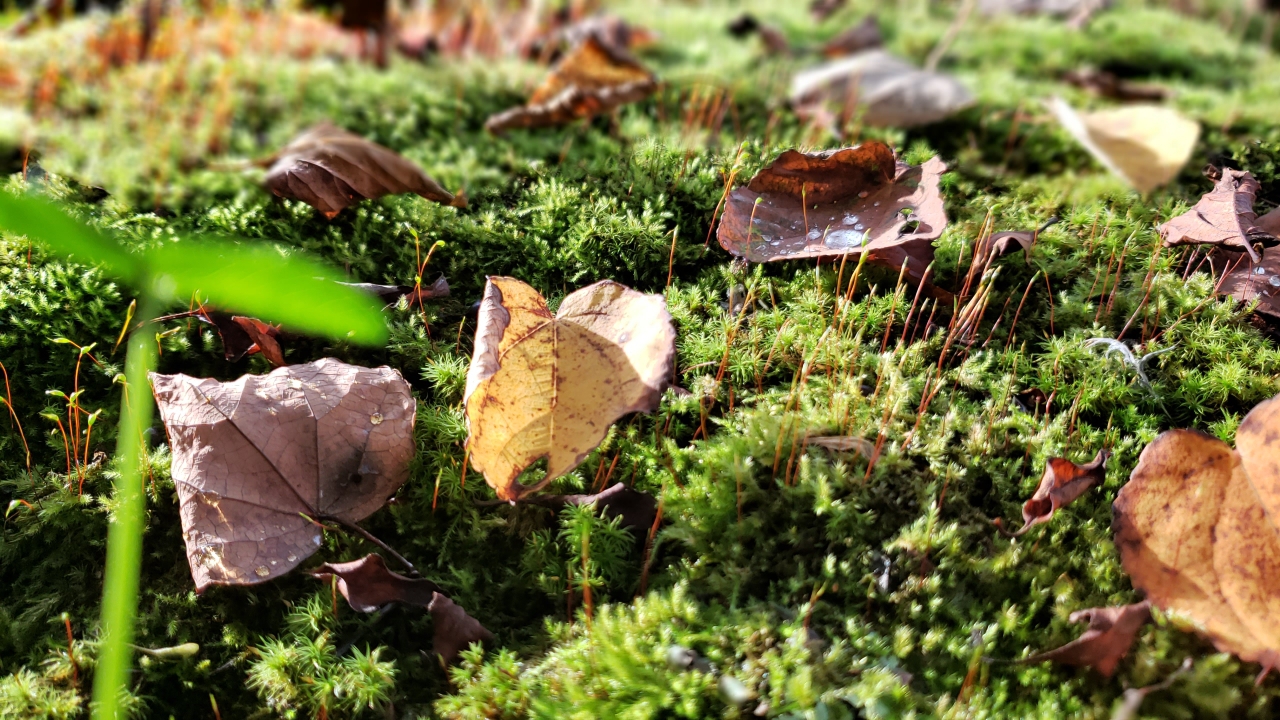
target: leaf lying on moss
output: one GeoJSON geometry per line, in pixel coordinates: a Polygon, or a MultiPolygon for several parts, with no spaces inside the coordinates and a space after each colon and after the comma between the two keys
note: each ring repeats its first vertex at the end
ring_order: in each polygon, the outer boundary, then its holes
{"type": "Polygon", "coordinates": [[[1156,105],[1136,105],[1094,112],[1078,112],[1060,98],[1054,98],[1049,105],[1064,128],[1103,165],[1141,193],[1145,194],[1170,181],[1179,174],[1190,158],[1200,134],[1199,124],[1170,109],[1156,105]]]}
{"type": "Polygon", "coordinates": [[[1119,662],[1129,651],[1139,630],[1150,620],[1150,609],[1147,601],[1123,606],[1086,609],[1072,613],[1069,618],[1072,623],[1087,621],[1089,626],[1079,638],[1059,648],[1027,658],[1021,662],[1028,663],[1051,661],[1066,665],[1091,667],[1107,678],[1112,676],[1119,662]]]}
{"type": "Polygon", "coordinates": [[[255,349],[263,355],[273,367],[281,367],[287,364],[283,356],[283,352],[278,341],[280,334],[279,328],[263,322],[255,318],[240,316],[234,316],[230,319],[239,326],[252,341],[253,345],[246,354],[252,354],[255,349]]]}
{"type": "Polygon", "coordinates": [[[852,55],[868,50],[881,47],[883,43],[883,38],[878,19],[872,14],[866,16],[863,21],[832,38],[822,46],[822,54],[829,58],[834,58],[852,55]]]}
{"type": "Polygon", "coordinates": [[[744,38],[754,34],[759,36],[767,54],[772,55],[788,56],[792,54],[792,48],[784,33],[778,27],[760,22],[755,16],[749,13],[745,13],[732,20],[727,27],[728,32],[735,37],[744,38]]]}
{"type": "Polygon", "coordinates": [[[492,116],[484,123],[487,130],[496,134],[511,128],[534,128],[560,125],[606,113],[622,105],[648,97],[657,88],[657,81],[653,74],[627,53],[619,48],[608,46],[592,33],[556,65],[540,87],[533,93],[525,105],[492,116]]]}
{"type": "Polygon", "coordinates": [[[322,581],[336,576],[338,590],[353,608],[360,612],[371,612],[388,603],[395,602],[428,607],[434,594],[443,590],[431,580],[419,578],[409,578],[390,571],[387,567],[384,559],[378,554],[370,554],[357,560],[343,563],[324,563],[309,573],[322,581]]]}
{"type": "Polygon", "coordinates": [[[427,606],[434,623],[433,650],[447,664],[452,663],[462,650],[467,649],[471,644],[487,642],[493,639],[493,634],[448,597],[436,592],[427,606]]]}
{"type": "Polygon", "coordinates": [[[1037,524],[1048,522],[1059,509],[1069,504],[1105,478],[1105,465],[1111,453],[1101,449],[1092,461],[1084,465],[1079,465],[1065,458],[1055,457],[1048,460],[1040,484],[1030,500],[1025,501],[1022,512],[1025,525],[1013,535],[1021,535],[1037,524]]]}
{"type": "Polygon", "coordinates": [[[913,127],[937,122],[970,105],[974,98],[960,82],[948,75],[922,70],[878,48],[838,59],[798,72],[792,80],[790,103],[802,117],[819,118],[828,113],[852,115],[856,110],[863,124],[880,127],[913,127]]]}
{"type": "Polygon", "coordinates": [[[824,20],[841,9],[847,4],[847,0],[812,0],[809,7],[810,13],[816,20],[820,21],[824,20]]]}
{"type": "Polygon", "coordinates": [[[938,180],[947,167],[936,156],[917,168],[898,161],[887,144],[871,141],[855,147],[810,154],[788,149],[744,186],[730,193],[717,233],[720,244],[731,253],[754,262],[866,253],[869,260],[896,269],[909,262],[906,274],[919,281],[933,257],[933,243],[948,225],[938,180]]]}
{"type": "Polygon", "coordinates": [[[1157,608],[1191,617],[1220,650],[1273,668],[1280,659],[1280,543],[1274,518],[1280,517],[1280,400],[1280,396],[1257,405],[1238,426],[1235,450],[1219,439],[1189,429],[1164,432],[1144,449],[1128,483],[1121,490],[1114,504],[1115,536],[1122,564],[1133,582],[1157,608]]]}
{"type": "Polygon", "coordinates": [[[1200,199],[1193,208],[1161,225],[1159,231],[1165,246],[1189,244],[1208,244],[1244,250],[1256,265],[1262,260],[1253,245],[1258,242],[1274,243],[1276,238],[1258,225],[1253,206],[1260,185],[1249,172],[1227,168],[1219,169],[1211,167],[1206,172],[1216,178],[1214,188],[1200,199]]]}
{"type": "Polygon", "coordinates": [[[1243,253],[1237,255],[1238,259],[1226,266],[1232,268],[1222,279],[1217,289],[1218,294],[1229,296],[1240,302],[1258,301],[1256,312],[1275,320],[1280,320],[1280,250],[1264,251],[1260,264],[1245,262],[1243,253]]]}
{"type": "Polygon", "coordinates": [[[389,305],[397,303],[401,297],[407,297],[409,305],[432,299],[450,296],[451,289],[444,275],[440,275],[430,286],[418,287],[402,285],[385,285],[369,283],[338,283],[365,291],[377,297],[383,302],[389,305]]]}
{"type": "Polygon", "coordinates": [[[228,362],[236,362],[249,355],[261,352],[275,368],[285,365],[282,349],[279,344],[281,334],[279,328],[256,319],[243,316],[235,316],[219,311],[208,306],[201,306],[194,310],[159,317],[154,320],[160,322],[183,318],[194,318],[202,322],[213,325],[223,343],[224,357],[228,362]]]}
{"type": "Polygon", "coordinates": [[[982,242],[977,254],[980,259],[1000,257],[1007,255],[1020,249],[1024,251],[1026,261],[1030,264],[1030,252],[1040,234],[1060,220],[1055,216],[1048,220],[1037,229],[1028,231],[1003,231],[991,234],[986,240],[982,242]]]}
{"type": "Polygon", "coordinates": [[[641,531],[648,531],[652,526],[657,515],[657,500],[649,494],[632,489],[621,483],[617,483],[599,493],[593,494],[554,495],[532,496],[526,500],[539,505],[551,507],[562,507],[566,505],[586,506],[591,505],[602,511],[607,519],[620,518],[620,526],[641,531]]]}
{"type": "Polygon", "coordinates": [[[837,452],[845,452],[852,451],[869,458],[874,454],[875,443],[860,437],[852,436],[826,436],[822,437],[807,437],[806,444],[815,445],[837,452]]]}
{"type": "Polygon", "coordinates": [[[345,208],[365,199],[373,199],[392,194],[411,193],[445,204],[455,204],[455,197],[423,172],[418,166],[389,149],[327,123],[323,123],[304,132],[289,143],[275,158],[265,177],[265,185],[276,196],[303,201],[331,219],[345,208]]]}
{"type": "Polygon", "coordinates": [[[662,295],[644,295],[612,281],[601,281],[566,296],[554,317],[538,291],[514,278],[490,277],[479,312],[474,351],[464,398],[470,434],[468,442],[470,460],[502,500],[515,501],[576,467],[604,438],[610,424],[626,413],[654,411],[671,376],[675,332],[662,295]],[[522,471],[543,456],[548,460],[545,478],[534,487],[525,487],[516,480],[522,471]]]}
{"type": "Polygon", "coordinates": [[[213,584],[255,584],[284,575],[320,547],[320,529],[303,515],[356,522],[372,514],[405,482],[414,450],[412,431],[416,406],[408,385],[396,370],[364,368],[329,359],[281,368],[265,376],[247,375],[229,383],[180,375],[150,375],[172,449],[172,477],[178,491],[182,524],[190,568],[199,592],[213,584]]]}
{"type": "Polygon", "coordinates": [[[1085,67],[1065,72],[1062,77],[1064,81],[1099,96],[1115,100],[1157,102],[1166,99],[1172,92],[1164,86],[1149,83],[1141,83],[1129,81],[1119,77],[1112,73],[1095,68],[1085,67]]]}

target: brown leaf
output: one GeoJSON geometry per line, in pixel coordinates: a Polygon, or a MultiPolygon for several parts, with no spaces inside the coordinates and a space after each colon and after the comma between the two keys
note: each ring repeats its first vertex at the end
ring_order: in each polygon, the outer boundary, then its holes
{"type": "Polygon", "coordinates": [[[192,310],[159,317],[154,320],[160,322],[183,318],[194,318],[202,322],[213,325],[223,343],[225,359],[230,362],[237,362],[246,356],[261,352],[274,366],[279,367],[285,364],[279,342],[281,334],[279,328],[263,323],[257,319],[230,315],[205,305],[192,310]]]}
{"type": "Polygon", "coordinates": [[[616,15],[602,14],[585,18],[548,32],[531,43],[525,54],[531,59],[546,61],[558,59],[561,48],[573,49],[592,35],[602,43],[618,51],[624,52],[652,45],[657,39],[657,34],[646,28],[631,24],[616,15]]]}
{"type": "Polygon", "coordinates": [[[1075,70],[1069,70],[1063,74],[1063,81],[1102,97],[1122,101],[1136,101],[1159,102],[1167,99],[1171,93],[1169,89],[1163,86],[1153,84],[1132,82],[1121,78],[1112,73],[1094,68],[1085,67],[1075,70]]]}
{"type": "Polygon", "coordinates": [[[640,100],[651,94],[657,87],[657,79],[634,58],[618,48],[608,46],[593,34],[562,58],[524,106],[508,110],[490,117],[484,126],[491,132],[498,133],[510,128],[533,128],[560,125],[606,113],[621,105],[640,100]]]}
{"type": "Polygon", "coordinates": [[[1039,235],[1051,226],[1060,220],[1055,216],[1048,220],[1036,230],[1026,231],[1005,231],[994,233],[983,243],[978,252],[980,258],[988,258],[1001,257],[1020,249],[1024,251],[1026,260],[1030,264],[1030,252],[1039,235]]]}
{"type": "Polygon", "coordinates": [[[844,452],[853,451],[867,458],[871,458],[875,450],[875,443],[860,437],[852,436],[828,436],[824,437],[810,437],[806,440],[807,444],[819,446],[837,452],[844,452]]]}
{"type": "Polygon", "coordinates": [[[647,532],[653,524],[657,514],[657,501],[649,494],[632,489],[621,483],[617,483],[599,493],[592,495],[583,494],[565,495],[531,496],[525,501],[550,507],[562,507],[566,505],[592,505],[603,509],[605,518],[621,518],[620,526],[647,532]]]}
{"type": "Polygon", "coordinates": [[[820,116],[824,110],[852,118],[858,117],[864,125],[908,128],[937,122],[972,104],[973,98],[966,88],[951,76],[919,69],[883,50],[874,49],[833,60],[797,73],[792,81],[790,99],[792,105],[802,117],[820,116]]]}
{"type": "Polygon", "coordinates": [[[873,141],[855,147],[810,154],[789,150],[730,195],[716,235],[723,247],[733,254],[754,262],[869,253],[868,260],[897,269],[910,259],[906,274],[919,281],[933,257],[933,243],[948,224],[938,182],[947,166],[936,156],[917,168],[897,161],[887,145],[873,141]]]}
{"type": "Polygon", "coordinates": [[[346,28],[382,30],[386,27],[388,20],[388,0],[342,0],[343,11],[341,18],[341,26],[346,28]]]}
{"type": "Polygon", "coordinates": [[[422,301],[448,296],[451,291],[446,279],[442,274],[429,286],[417,288],[405,285],[384,285],[369,283],[338,283],[365,291],[377,297],[384,303],[388,305],[395,305],[401,297],[407,297],[410,305],[422,301]]]}
{"type": "Polygon", "coordinates": [[[254,345],[245,354],[252,354],[255,350],[263,355],[273,367],[281,367],[287,364],[278,341],[280,334],[279,328],[263,322],[255,318],[240,316],[232,316],[231,321],[237,324],[252,341],[254,345]]]}
{"type": "Polygon", "coordinates": [[[604,438],[610,425],[624,414],[655,410],[672,373],[675,332],[662,295],[644,295],[612,281],[601,281],[568,295],[553,317],[538,291],[514,278],[489,277],[478,315],[474,351],[464,396],[470,434],[468,446],[470,461],[503,500],[516,501],[575,468],[604,438]],[[522,471],[539,458],[547,458],[546,478],[531,488],[516,481],[522,471]]]}
{"type": "Polygon", "coordinates": [[[1256,242],[1273,243],[1277,238],[1258,226],[1253,206],[1260,185],[1249,172],[1226,168],[1218,171],[1215,167],[1211,172],[1220,174],[1213,189],[1202,197],[1193,208],[1161,225],[1159,231],[1166,246],[1189,244],[1210,244],[1247,251],[1255,264],[1262,260],[1252,245],[1256,242]]]}
{"type": "Polygon", "coordinates": [[[428,606],[434,625],[433,652],[441,657],[446,664],[452,663],[461,651],[465,650],[473,643],[481,643],[491,641],[495,636],[444,594],[435,593],[428,606]]]}
{"type": "Polygon", "coordinates": [[[856,54],[868,50],[881,47],[884,43],[878,19],[875,15],[867,15],[862,22],[836,36],[823,45],[822,54],[830,58],[842,57],[856,54]]]}
{"type": "Polygon", "coordinates": [[[1112,676],[1119,662],[1130,650],[1139,630],[1150,620],[1150,610],[1147,601],[1124,606],[1086,609],[1072,613],[1069,619],[1074,623],[1088,621],[1088,627],[1079,638],[1059,648],[1027,658],[1021,662],[1028,663],[1050,661],[1073,666],[1090,666],[1107,678],[1112,676]]]}
{"type": "Polygon", "coordinates": [[[384,559],[378,554],[371,554],[357,560],[343,563],[326,563],[312,570],[310,574],[323,581],[336,576],[339,591],[352,607],[359,612],[369,613],[388,603],[395,602],[426,607],[431,603],[433,595],[442,592],[441,588],[430,580],[409,578],[390,571],[387,567],[384,559]]]}
{"type": "Polygon", "coordinates": [[[1174,110],[1157,105],[1140,104],[1093,112],[1078,112],[1061,99],[1054,97],[1049,106],[1064,128],[1105,167],[1144,195],[1175,178],[1186,164],[1195,148],[1200,132],[1199,124],[1174,110]]]}
{"type": "Polygon", "coordinates": [[[1261,263],[1256,265],[1246,261],[1244,254],[1235,254],[1240,260],[1228,266],[1234,268],[1223,277],[1217,288],[1218,294],[1227,295],[1242,303],[1258,300],[1256,312],[1273,320],[1280,320],[1280,250],[1270,249],[1263,253],[1261,263]]]}
{"type": "Polygon", "coordinates": [[[315,362],[281,368],[263,376],[246,375],[232,382],[153,373],[150,378],[173,452],[171,474],[179,495],[181,517],[189,564],[199,592],[213,584],[256,584],[284,575],[309,556],[320,546],[320,528],[304,517],[336,518],[353,524],[375,512],[405,482],[414,450],[412,432],[416,405],[409,386],[396,370],[362,368],[327,358],[315,362]]]}
{"type": "Polygon", "coordinates": [[[365,199],[373,199],[393,194],[410,193],[445,204],[453,204],[456,198],[423,172],[418,166],[389,149],[327,123],[323,123],[304,132],[288,144],[275,158],[265,177],[265,185],[276,196],[303,201],[331,219],[345,208],[365,199]]]}
{"type": "Polygon", "coordinates": [[[1237,427],[1235,450],[1219,439],[1189,429],[1164,432],[1145,448],[1131,477],[1114,502],[1114,530],[1121,561],[1135,588],[1144,591],[1153,605],[1191,619],[1218,649],[1271,669],[1280,661],[1280,536],[1274,519],[1280,516],[1280,396],[1257,405],[1237,427]]]}
{"type": "Polygon", "coordinates": [[[818,21],[822,21],[841,9],[847,4],[847,0],[812,0],[809,7],[811,15],[818,21]]]}
{"type": "Polygon", "coordinates": [[[1049,458],[1041,482],[1031,499],[1024,503],[1023,512],[1024,526],[1014,535],[1021,535],[1035,525],[1048,522],[1059,509],[1069,504],[1095,485],[1105,479],[1105,464],[1111,453],[1101,449],[1092,461],[1085,465],[1079,465],[1065,458],[1049,458]]]}
{"type": "Polygon", "coordinates": [[[730,34],[739,38],[744,38],[754,33],[758,35],[768,55],[775,55],[788,56],[792,54],[792,49],[788,40],[782,30],[772,25],[761,23],[755,16],[748,13],[744,13],[729,24],[727,28],[730,34]]]}

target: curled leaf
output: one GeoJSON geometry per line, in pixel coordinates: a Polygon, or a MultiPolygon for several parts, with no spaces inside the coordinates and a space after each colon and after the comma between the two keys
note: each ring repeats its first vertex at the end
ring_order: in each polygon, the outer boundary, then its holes
{"type": "Polygon", "coordinates": [[[1165,246],[1189,244],[1209,244],[1244,250],[1256,265],[1261,259],[1253,245],[1257,242],[1275,243],[1276,239],[1271,233],[1259,226],[1253,205],[1260,186],[1256,179],[1248,172],[1228,168],[1220,169],[1214,168],[1209,171],[1217,176],[1214,188],[1200,199],[1193,208],[1161,225],[1159,231],[1165,246]]]}
{"type": "Polygon", "coordinates": [[[1069,504],[1092,487],[1105,479],[1105,465],[1111,453],[1101,449],[1092,461],[1084,465],[1079,465],[1065,458],[1049,458],[1041,482],[1031,499],[1025,502],[1022,510],[1024,525],[1015,535],[1021,535],[1035,525],[1048,522],[1059,509],[1069,504]]]}
{"type": "Polygon", "coordinates": [[[1150,608],[1147,602],[1122,606],[1086,609],[1072,613],[1069,619],[1072,623],[1087,622],[1089,626],[1079,638],[1059,648],[1027,658],[1022,662],[1029,663],[1049,661],[1067,665],[1091,667],[1107,678],[1112,676],[1118,663],[1129,651],[1139,630],[1150,620],[1150,608]]]}
{"type": "Polygon", "coordinates": [[[405,482],[414,450],[412,431],[416,406],[409,386],[395,369],[357,367],[327,358],[316,362],[280,368],[265,376],[246,375],[230,383],[179,375],[151,374],[151,382],[173,451],[171,474],[179,495],[181,519],[189,564],[198,592],[213,584],[256,584],[284,575],[319,548],[321,531],[309,518],[337,518],[353,524],[375,512],[405,482]]]}
{"type": "Polygon", "coordinates": [[[493,639],[493,634],[448,597],[437,592],[433,596],[428,606],[434,625],[433,652],[441,657],[446,664],[452,663],[461,651],[467,649],[471,644],[487,642],[493,639]]]}
{"type": "Polygon", "coordinates": [[[749,13],[745,13],[731,22],[727,28],[730,34],[739,38],[744,38],[754,33],[759,36],[767,54],[787,56],[791,54],[792,50],[789,42],[783,32],[775,26],[760,22],[755,16],[749,13]]]}
{"type": "Polygon", "coordinates": [[[917,167],[899,162],[886,144],[872,141],[855,147],[810,154],[788,149],[744,186],[730,193],[717,234],[720,244],[731,253],[754,262],[868,253],[868,260],[897,269],[909,261],[907,275],[919,281],[933,257],[933,243],[948,224],[938,183],[947,166],[936,157],[917,167]]]}
{"type": "Polygon", "coordinates": [[[159,317],[154,320],[160,322],[183,318],[194,318],[202,322],[213,325],[223,343],[224,357],[228,362],[237,362],[246,356],[261,352],[274,367],[286,365],[279,342],[281,335],[279,328],[256,319],[243,316],[235,316],[203,305],[194,310],[159,317]]]}
{"type": "Polygon", "coordinates": [[[872,126],[913,127],[937,122],[970,105],[974,98],[963,85],[948,75],[922,70],[882,50],[875,49],[840,58],[797,73],[792,81],[790,101],[800,114],[806,116],[820,116],[824,110],[852,116],[860,112],[862,123],[872,126]]]}
{"type": "Polygon", "coordinates": [[[254,344],[245,354],[252,354],[255,350],[261,353],[273,367],[281,367],[287,364],[283,356],[283,352],[279,344],[280,330],[276,327],[263,322],[255,318],[240,316],[232,316],[231,321],[240,327],[254,344]]]}
{"type": "Polygon", "coordinates": [[[1066,130],[1100,163],[1141,193],[1145,194],[1170,181],[1179,174],[1190,158],[1200,134],[1199,124],[1170,109],[1156,105],[1134,105],[1094,112],[1078,112],[1061,99],[1054,97],[1049,106],[1066,130]]]}
{"type": "Polygon", "coordinates": [[[357,560],[343,563],[326,563],[311,571],[311,575],[324,581],[336,576],[338,589],[354,610],[361,612],[371,612],[388,603],[395,602],[426,607],[431,603],[433,595],[442,591],[439,586],[427,579],[409,578],[391,571],[387,567],[384,559],[379,554],[371,554],[357,560]]]}
{"type": "Polygon", "coordinates": [[[266,186],[274,195],[307,203],[331,219],[345,208],[365,199],[374,199],[392,194],[411,193],[445,204],[454,204],[455,197],[423,172],[418,166],[389,149],[327,123],[323,123],[304,132],[289,143],[276,157],[265,177],[266,186]]]}
{"type": "Polygon", "coordinates": [[[644,295],[612,281],[601,281],[566,296],[554,317],[538,291],[514,278],[489,277],[479,312],[474,351],[464,398],[470,434],[468,442],[470,461],[503,500],[516,501],[576,467],[604,438],[610,425],[623,414],[655,410],[672,373],[675,332],[662,295],[644,295]],[[516,480],[522,471],[540,457],[548,459],[545,478],[534,487],[525,487],[516,480]]]}
{"type": "Polygon", "coordinates": [[[617,483],[599,493],[589,494],[535,496],[528,498],[529,502],[552,507],[562,507],[567,504],[581,506],[592,505],[603,511],[603,516],[609,519],[620,518],[620,526],[641,531],[649,531],[657,515],[657,500],[649,494],[632,489],[621,483],[617,483]]]}
{"type": "Polygon", "coordinates": [[[1030,264],[1030,251],[1041,233],[1059,221],[1056,215],[1048,220],[1037,229],[1028,231],[1003,231],[991,234],[983,243],[978,252],[979,257],[984,258],[1002,257],[1020,249],[1024,251],[1026,261],[1030,264]]]}

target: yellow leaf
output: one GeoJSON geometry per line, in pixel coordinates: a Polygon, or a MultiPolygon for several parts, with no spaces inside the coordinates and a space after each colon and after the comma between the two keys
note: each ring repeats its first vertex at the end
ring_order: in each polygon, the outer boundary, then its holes
{"type": "Polygon", "coordinates": [[[1199,124],[1175,111],[1158,105],[1131,105],[1115,109],[1093,112],[1078,112],[1061,99],[1054,98],[1050,107],[1068,132],[1090,152],[1098,161],[1144,195],[1175,178],[1189,160],[1200,132],[1199,124]]]}

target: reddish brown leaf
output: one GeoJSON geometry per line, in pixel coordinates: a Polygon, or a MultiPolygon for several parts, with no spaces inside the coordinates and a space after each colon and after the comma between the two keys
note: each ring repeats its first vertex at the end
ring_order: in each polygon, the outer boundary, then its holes
{"type": "Polygon", "coordinates": [[[1212,244],[1246,251],[1256,265],[1261,259],[1253,245],[1257,242],[1273,243],[1276,238],[1258,225],[1253,206],[1259,184],[1250,173],[1227,168],[1220,170],[1214,168],[1206,171],[1220,176],[1216,178],[1215,187],[1187,212],[1158,227],[1165,246],[1188,244],[1212,244]]]}
{"type": "Polygon", "coordinates": [[[1131,648],[1138,632],[1150,620],[1150,609],[1147,601],[1124,606],[1086,609],[1072,613],[1070,617],[1071,622],[1088,621],[1088,627],[1079,638],[1059,648],[1027,658],[1022,662],[1029,663],[1050,661],[1073,666],[1090,666],[1106,677],[1112,676],[1119,662],[1131,648]]]}
{"type": "Polygon", "coordinates": [[[1237,256],[1238,260],[1228,265],[1232,270],[1223,277],[1218,287],[1218,294],[1228,295],[1240,302],[1258,301],[1256,312],[1273,320],[1280,320],[1280,250],[1270,249],[1263,253],[1261,264],[1255,265],[1247,261],[1243,254],[1231,254],[1237,256]]]}
{"type": "Polygon", "coordinates": [[[489,642],[494,638],[493,634],[448,597],[436,592],[428,606],[434,625],[433,652],[441,657],[446,664],[453,662],[461,651],[465,650],[473,643],[489,642]]]}
{"type": "Polygon", "coordinates": [[[979,257],[986,258],[1001,257],[1020,249],[1024,251],[1026,260],[1030,264],[1030,252],[1039,235],[1051,226],[1059,221],[1056,216],[1051,218],[1036,230],[1026,231],[1005,231],[994,233],[984,242],[979,250],[979,257]]]}
{"type": "Polygon", "coordinates": [[[324,581],[336,575],[338,589],[348,601],[352,608],[360,612],[371,612],[388,603],[395,602],[426,607],[431,603],[433,595],[443,590],[430,580],[409,578],[390,571],[387,567],[384,559],[378,554],[370,554],[358,560],[342,563],[326,563],[311,571],[312,575],[324,581]]]}
{"type": "Polygon", "coordinates": [[[221,312],[208,306],[202,306],[197,309],[156,318],[155,322],[160,322],[183,318],[194,318],[202,322],[213,325],[223,343],[225,359],[230,362],[237,362],[246,356],[261,352],[276,367],[284,365],[283,355],[279,345],[280,333],[279,329],[252,318],[236,316],[221,312]],[[261,344],[266,345],[268,349],[264,352],[261,344]],[[257,342],[262,335],[262,344],[257,342]]]}
{"type": "Polygon", "coordinates": [[[1023,506],[1024,526],[1014,535],[1021,535],[1035,525],[1048,522],[1059,509],[1069,504],[1105,478],[1105,464],[1111,453],[1101,449],[1092,462],[1082,466],[1063,458],[1049,458],[1041,482],[1035,493],[1023,506]]]}
{"type": "Polygon", "coordinates": [[[409,386],[396,370],[362,368],[327,358],[312,363],[283,367],[263,376],[247,375],[229,383],[180,375],[151,374],[152,385],[173,451],[171,474],[178,491],[183,532],[191,571],[199,592],[212,584],[254,584],[284,575],[312,554],[320,546],[320,528],[305,518],[335,518],[352,524],[372,514],[405,482],[414,450],[412,431],[416,405],[409,386]]]}
{"type": "Polygon", "coordinates": [[[234,316],[230,319],[239,326],[254,344],[246,353],[251,354],[256,351],[261,353],[273,367],[281,367],[287,364],[283,356],[282,350],[278,342],[281,333],[278,328],[265,323],[255,318],[240,316],[234,316]]]}
{"type": "Polygon", "coordinates": [[[657,79],[634,58],[620,49],[608,46],[592,33],[556,65],[543,83],[532,95],[524,106],[508,110],[490,117],[484,126],[491,132],[498,133],[511,128],[534,128],[560,125],[606,113],[621,105],[640,100],[651,94],[657,87],[657,79]]]}
{"type": "Polygon", "coordinates": [[[746,185],[731,192],[716,236],[724,248],[733,254],[754,262],[868,253],[868,260],[897,269],[909,260],[907,274],[918,281],[933,258],[933,241],[940,236],[947,223],[938,181],[946,166],[936,157],[916,168],[897,161],[889,147],[874,140],[852,148],[809,154],[788,149],[746,185]]]}
{"type": "Polygon", "coordinates": [[[823,45],[822,50],[823,55],[832,58],[853,55],[863,51],[881,47],[884,43],[878,19],[875,15],[868,15],[857,25],[836,36],[823,45]]]}
{"type": "Polygon", "coordinates": [[[526,57],[544,62],[558,60],[563,50],[574,48],[592,36],[611,48],[624,52],[652,45],[657,39],[657,35],[649,29],[631,24],[615,15],[603,14],[582,19],[559,28],[550,29],[544,35],[531,41],[524,53],[526,57]]]}
{"type": "Polygon", "coordinates": [[[760,38],[768,55],[779,55],[786,56],[792,54],[792,48],[784,33],[777,26],[761,23],[753,14],[745,13],[732,21],[727,28],[730,34],[738,38],[744,38],[756,33],[760,38]]]}
{"type": "Polygon", "coordinates": [[[632,489],[621,483],[617,483],[601,492],[593,495],[582,494],[570,495],[534,495],[524,498],[523,502],[558,508],[567,505],[593,505],[602,510],[607,519],[621,518],[620,526],[647,532],[652,525],[657,513],[657,501],[649,494],[632,489]]]}
{"type": "Polygon", "coordinates": [[[373,199],[393,194],[410,193],[445,204],[455,204],[455,197],[423,172],[418,166],[389,149],[327,123],[323,123],[304,132],[287,145],[275,158],[265,177],[266,187],[277,196],[302,201],[314,207],[329,219],[345,208],[365,199],[373,199]]]}

